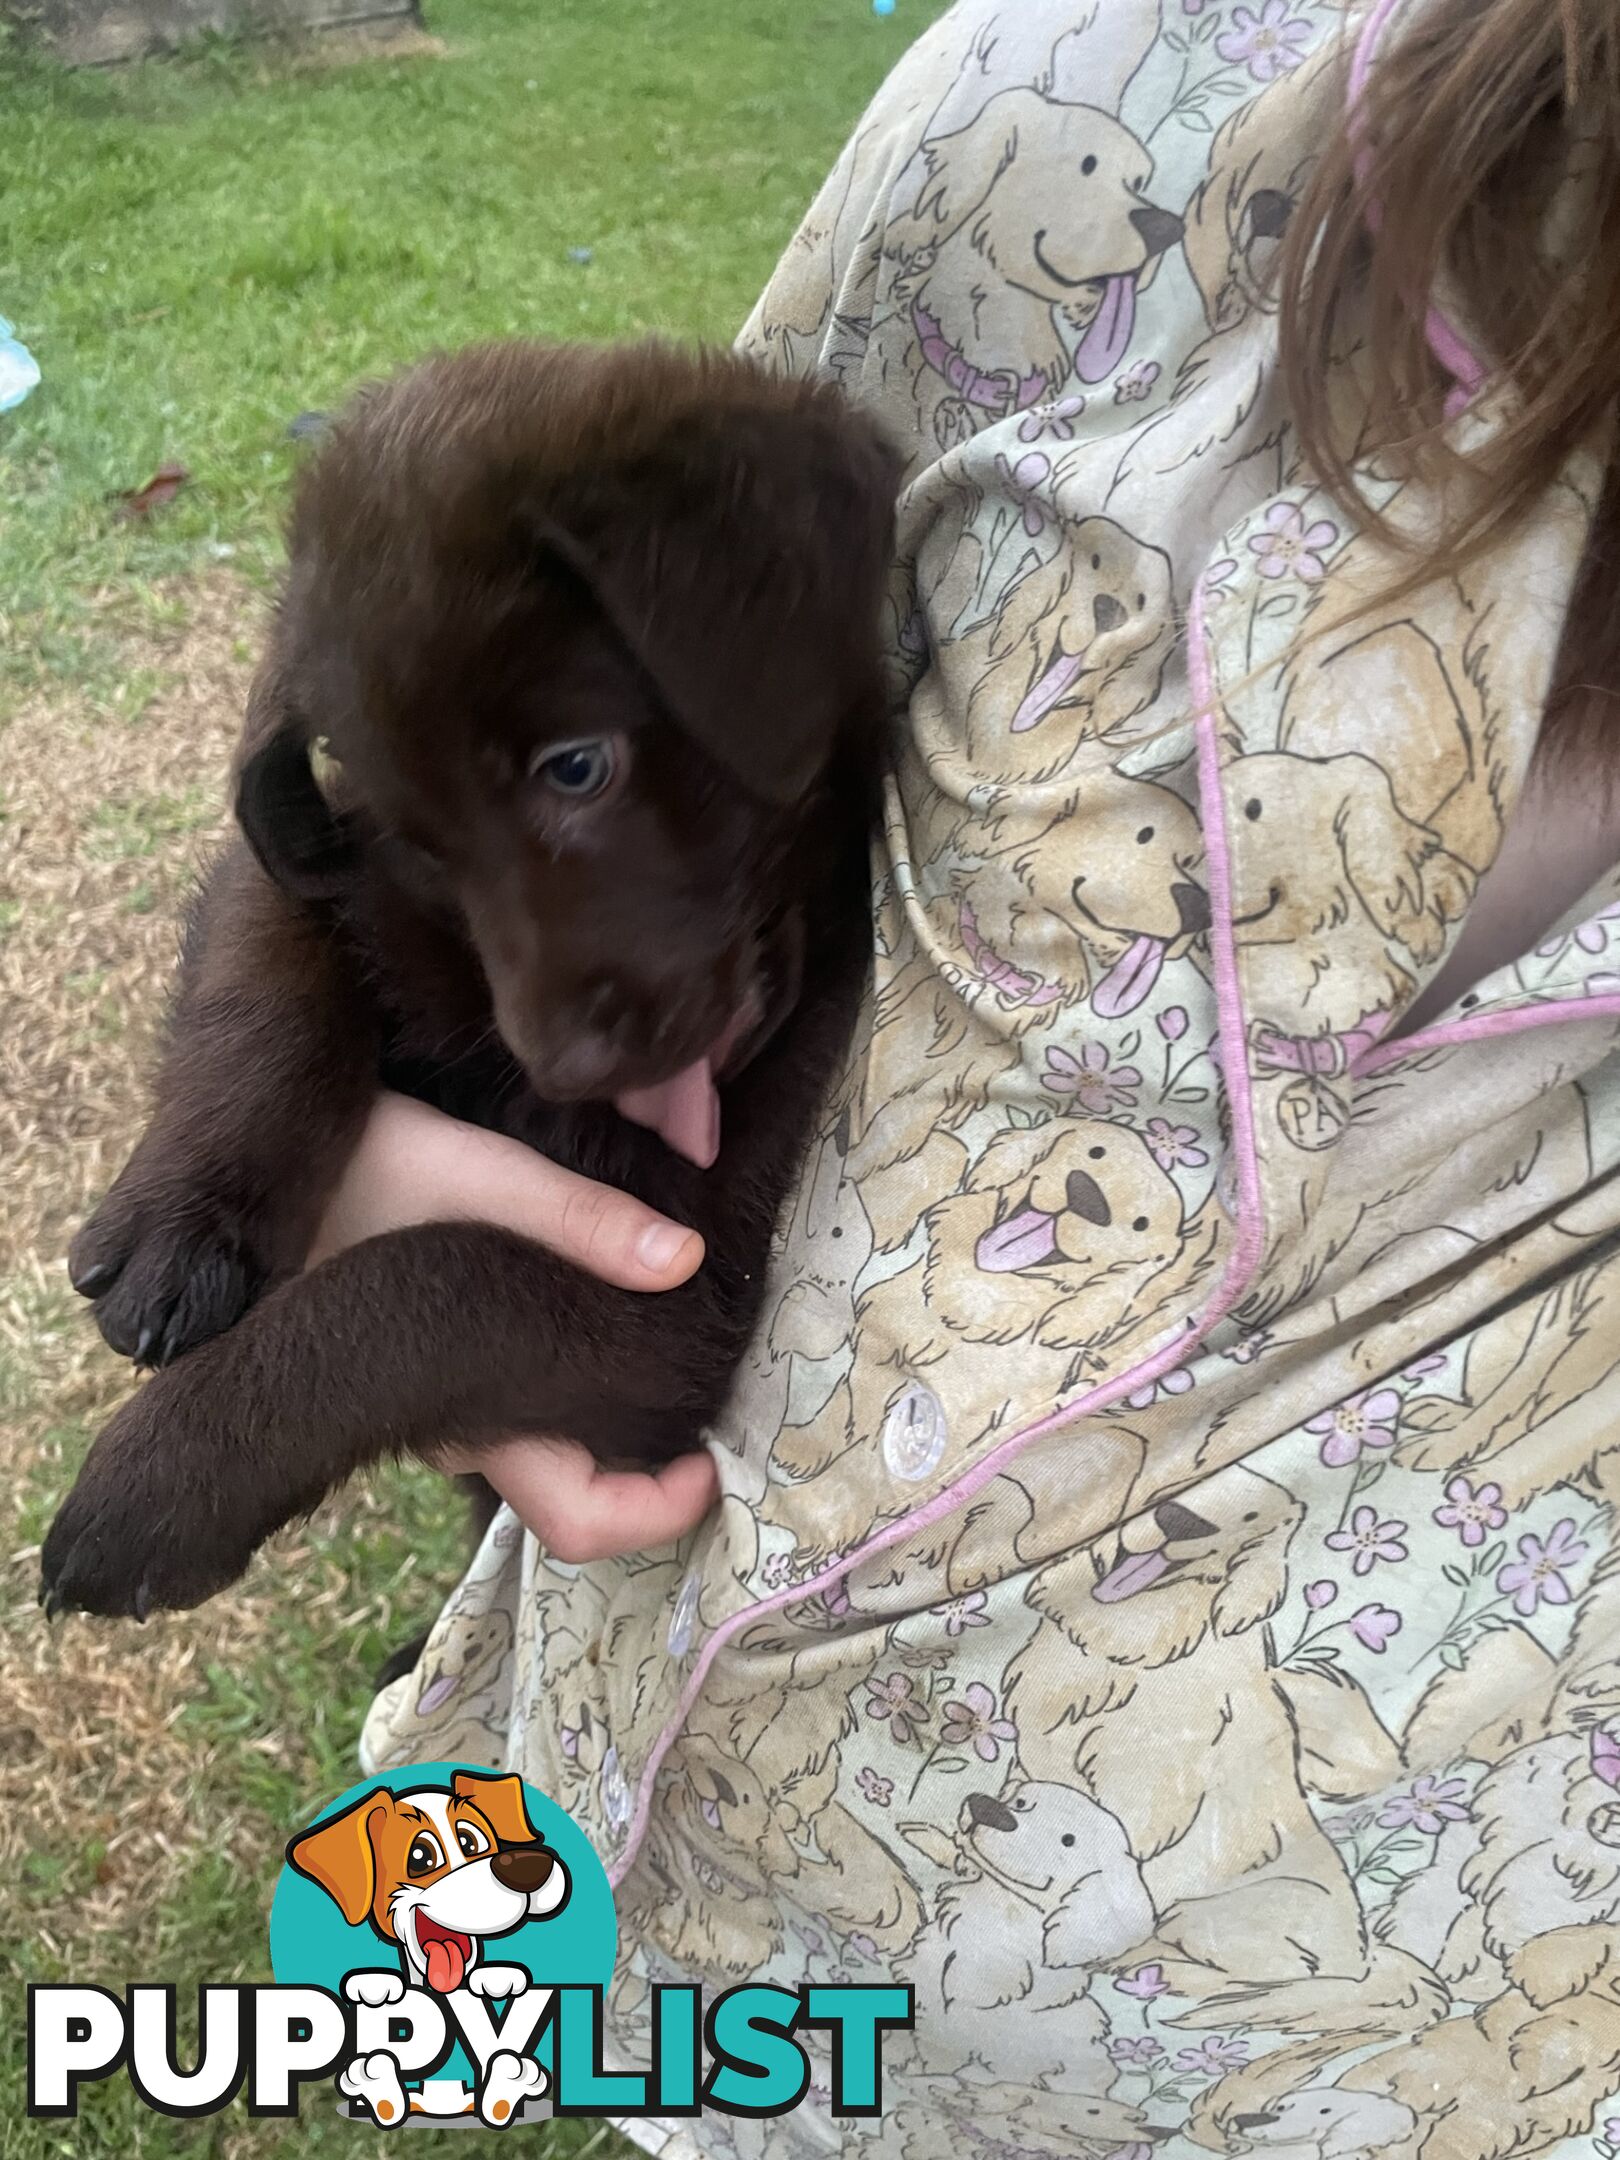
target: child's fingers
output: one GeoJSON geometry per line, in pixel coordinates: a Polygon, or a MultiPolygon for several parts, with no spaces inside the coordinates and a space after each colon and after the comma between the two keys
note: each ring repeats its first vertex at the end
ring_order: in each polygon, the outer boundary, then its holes
{"type": "Polygon", "coordinates": [[[309,1257],[310,1265],[368,1237],[434,1220],[484,1220],[530,1237],[602,1279],[636,1291],[673,1288],[694,1273],[704,1254],[698,1233],[668,1220],[630,1195],[562,1168],[516,1140],[468,1125],[414,1100],[383,1091],[324,1215],[309,1257]]]}
{"type": "Polygon", "coordinates": [[[576,1564],[670,1543],[698,1525],[718,1499],[718,1482],[712,1458],[703,1450],[687,1454],[653,1472],[615,1472],[602,1469],[582,1446],[571,1441],[524,1437],[456,1453],[446,1468],[474,1471],[486,1478],[551,1555],[576,1564]]]}

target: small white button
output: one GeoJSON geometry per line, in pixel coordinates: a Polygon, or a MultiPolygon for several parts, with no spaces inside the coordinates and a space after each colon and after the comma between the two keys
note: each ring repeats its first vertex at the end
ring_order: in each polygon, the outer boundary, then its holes
{"type": "Polygon", "coordinates": [[[667,1652],[672,1658],[684,1659],[690,1651],[702,1589],[702,1575],[697,1569],[687,1574],[680,1584],[667,1630],[666,1643],[667,1652]]]}
{"type": "Polygon", "coordinates": [[[920,1383],[912,1382],[890,1408],[882,1430],[882,1451],[886,1465],[894,1476],[914,1482],[928,1475],[939,1463],[946,1447],[947,1429],[943,1408],[934,1393],[920,1383]]]}
{"type": "Polygon", "coordinates": [[[616,1747],[610,1745],[605,1751],[600,1772],[602,1801],[609,1827],[615,1837],[622,1837],[628,1827],[632,1812],[632,1799],[620,1765],[616,1747]]]}

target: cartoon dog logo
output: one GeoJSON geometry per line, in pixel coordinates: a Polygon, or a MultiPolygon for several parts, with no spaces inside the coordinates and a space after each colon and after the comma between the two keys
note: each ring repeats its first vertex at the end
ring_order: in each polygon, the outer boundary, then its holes
{"type": "Polygon", "coordinates": [[[397,1794],[381,1786],[292,1841],[286,1854],[290,1865],[330,1895],[351,1927],[368,1921],[377,1935],[400,1951],[406,1983],[445,1995],[503,1968],[484,1967],[482,1942],[560,1913],[570,1894],[570,1877],[560,1857],[543,1842],[529,1820],[519,1777],[456,1771],[447,1788],[425,1787],[397,1794]]]}

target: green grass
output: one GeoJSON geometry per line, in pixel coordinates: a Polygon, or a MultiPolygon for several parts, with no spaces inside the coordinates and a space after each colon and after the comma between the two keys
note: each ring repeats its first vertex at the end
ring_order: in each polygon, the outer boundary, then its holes
{"type": "MultiPolygon", "coordinates": [[[[427,0],[447,54],[327,68],[276,48],[211,45],[177,62],[66,76],[0,46],[0,305],[43,364],[44,386],[0,424],[0,696],[38,689],[104,729],[139,726],[189,577],[227,559],[257,580],[274,570],[296,413],[330,407],[355,380],[440,345],[513,332],[612,338],[652,330],[724,340],[741,321],[867,95],[943,0],[905,0],[887,23],[848,0],[427,0]],[[177,458],[194,481],[147,529],[117,522],[106,498],[177,458]]],[[[89,2090],[78,2122],[34,2125],[21,2114],[23,1980],[264,1977],[267,1900],[284,1837],[354,1774],[354,1745],[376,1662],[393,1641],[426,1621],[461,1564],[461,1527],[441,1481],[400,1473],[305,1540],[314,1557],[242,1618],[204,1619],[174,1704],[189,1842],[154,1891],[123,1879],[105,1833],[39,1788],[25,1793],[23,1859],[0,1880],[0,2160],[76,2155],[282,2154],[372,2147],[316,2100],[298,2124],[248,2124],[238,2108],[194,2125],[147,2115],[119,2078],[89,2090]],[[110,1882],[129,1918],[85,1943],[74,1910],[110,1882]]],[[[54,1286],[37,1312],[7,1292],[16,1342],[0,1338],[0,1405],[22,1448],[7,1494],[11,1516],[0,1630],[22,1672],[37,1653],[29,1557],[92,1434],[58,1351],[82,1318],[54,1286]]],[[[208,805],[198,796],[102,801],[84,829],[86,864],[153,866],[120,905],[144,913],[208,805]]],[[[119,1054],[101,1009],[118,987],[89,974],[64,986],[64,1025],[119,1054]]],[[[619,2150],[612,2133],[570,2123],[528,2137],[548,2157],[619,2150]]],[[[40,1718],[73,1723],[77,1648],[66,1635],[40,1718]]],[[[142,1743],[113,1724],[98,1734],[112,1820],[122,1769],[142,1743]]],[[[423,2132],[410,2151],[455,2154],[459,2136],[423,2132]]],[[[18,1734],[0,1701],[0,1777],[18,1734]]]]}
{"type": "Polygon", "coordinates": [[[252,573],[273,562],[279,508],[295,454],[285,426],[301,410],[326,408],[356,380],[438,345],[515,332],[608,338],[652,330],[724,339],[734,332],[869,92],[938,0],[906,0],[886,22],[853,0],[432,0],[428,20],[448,55],[320,69],[265,48],[212,46],[187,61],[67,75],[0,53],[0,305],[43,365],[44,385],[0,426],[0,638],[15,669],[71,676],[94,671],[96,635],[86,593],[213,560],[224,549],[252,573]],[[191,468],[193,485],[144,532],[118,525],[106,500],[174,458],[191,468]]]}

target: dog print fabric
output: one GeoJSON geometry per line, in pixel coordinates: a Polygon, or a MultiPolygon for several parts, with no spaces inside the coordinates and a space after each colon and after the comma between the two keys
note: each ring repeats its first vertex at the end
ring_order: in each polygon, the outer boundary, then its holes
{"type": "MultiPolygon", "coordinates": [[[[781,1230],[768,1313],[714,1447],[724,1503],[682,1549],[567,1567],[499,1518],[412,1674],[378,1697],[365,1737],[369,1765],[458,1756],[522,1771],[577,1815],[613,1862],[625,1952],[610,2006],[620,2059],[638,2062],[659,1981],[904,1979],[916,1990],[916,2032],[892,2041],[884,2119],[833,2123],[823,2086],[790,2118],[637,2127],[671,2153],[1113,2160],[1255,2152],[1296,2160],[1471,2160],[1620,2148],[1620,1574],[1610,1524],[1620,1480],[1620,875],[1421,1033],[1396,1030],[1450,948],[1522,788],[1601,464],[1583,454],[1497,554],[1385,604],[1391,560],[1302,470],[1279,385],[1268,267],[1318,146],[1387,18],[1313,0],[966,0],[923,36],[862,122],[744,334],[778,368],[832,375],[910,450],[888,630],[901,735],[874,864],[874,970],[854,1053],[781,1230]]],[[[1436,513],[1421,487],[1369,469],[1367,490],[1419,542],[1436,513]]],[[[1451,425],[1481,440],[1503,419],[1473,374],[1451,425]]],[[[1352,411],[1359,363],[1350,323],[1336,377],[1352,411]]]]}

